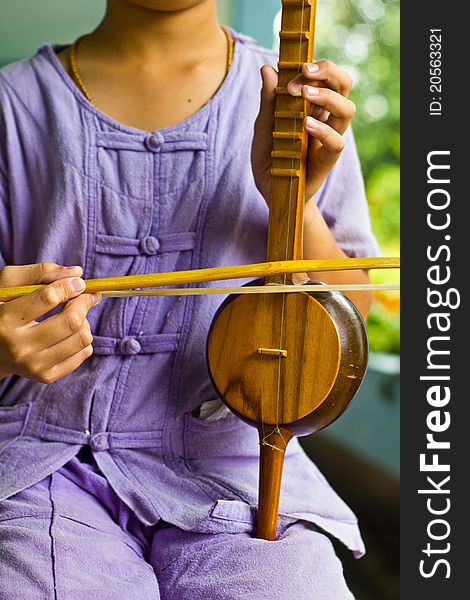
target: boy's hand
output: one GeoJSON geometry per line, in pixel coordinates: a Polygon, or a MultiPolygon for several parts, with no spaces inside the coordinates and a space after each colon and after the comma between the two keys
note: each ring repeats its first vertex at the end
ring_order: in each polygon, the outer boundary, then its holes
{"type": "Polygon", "coordinates": [[[73,371],[92,354],[92,336],[87,317],[88,310],[99,301],[99,297],[88,294],[80,295],[86,285],[80,277],[82,273],[81,267],[64,267],[51,262],[21,266],[8,266],[0,271],[0,287],[6,287],[44,283],[49,285],[37,291],[12,301],[0,304],[0,378],[13,374],[44,383],[52,383],[73,371]],[[65,302],[63,311],[39,323],[35,320],[65,302]]]}
{"type": "MultiPolygon", "coordinates": [[[[304,97],[311,105],[310,115],[304,121],[304,128],[310,134],[308,154],[306,192],[306,198],[310,200],[318,190],[338,159],[344,147],[344,140],[342,135],[348,127],[355,113],[355,105],[348,98],[352,83],[350,76],[336,65],[326,60],[304,64],[300,75],[289,82],[288,89],[292,95],[304,97]]],[[[256,185],[265,198],[269,203],[271,189],[271,165],[272,133],[274,125],[274,111],[275,89],[278,79],[277,72],[266,64],[261,70],[263,82],[260,109],[256,122],[252,150],[252,162],[256,185]]]]}

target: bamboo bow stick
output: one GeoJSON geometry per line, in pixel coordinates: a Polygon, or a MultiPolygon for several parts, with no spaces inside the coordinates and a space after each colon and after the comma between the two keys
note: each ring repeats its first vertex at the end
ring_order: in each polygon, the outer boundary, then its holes
{"type": "MultiPolygon", "coordinates": [[[[125,290],[197,283],[222,280],[261,277],[273,275],[311,272],[334,271],[346,270],[400,268],[400,258],[377,257],[375,258],[357,258],[314,260],[296,260],[278,261],[236,266],[219,267],[184,271],[102,278],[85,280],[85,293],[90,293],[125,290]]],[[[9,301],[33,292],[39,289],[45,285],[30,285],[5,288],[0,288],[0,302],[9,301]]]]}

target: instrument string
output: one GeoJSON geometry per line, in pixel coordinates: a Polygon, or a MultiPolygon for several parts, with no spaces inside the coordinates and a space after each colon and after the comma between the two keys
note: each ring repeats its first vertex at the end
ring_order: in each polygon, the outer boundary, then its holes
{"type": "MultiPolygon", "coordinates": [[[[261,444],[269,446],[276,450],[283,452],[287,444],[283,437],[279,426],[280,414],[280,405],[282,370],[282,364],[283,356],[278,356],[277,375],[276,410],[276,420],[274,429],[266,436],[264,432],[263,405],[264,398],[262,393],[261,398],[262,434],[261,444]],[[274,434],[278,434],[284,442],[284,448],[280,448],[268,442],[268,438],[274,434]]],[[[288,217],[286,231],[286,236],[284,254],[286,260],[288,260],[290,235],[292,223],[292,212],[294,172],[295,159],[293,155],[291,162],[291,171],[289,185],[288,212],[288,217]]],[[[302,33],[304,29],[305,0],[302,0],[301,11],[301,23],[299,29],[298,51],[297,64],[297,76],[301,73],[302,46],[302,33]]],[[[285,327],[286,299],[286,294],[282,293],[279,343],[279,348],[283,347],[285,327]]],[[[294,131],[297,131],[297,116],[294,114],[294,131]]],[[[287,285],[287,274],[284,274],[283,279],[284,285],[287,285]]]]}
{"type": "MultiPolygon", "coordinates": [[[[286,232],[285,253],[285,260],[288,259],[290,235],[291,229],[291,219],[293,196],[293,186],[294,176],[293,178],[295,160],[294,155],[291,160],[291,170],[289,188],[288,213],[288,219],[286,232]]],[[[302,33],[304,29],[305,0],[302,0],[300,25],[299,32],[297,66],[297,77],[301,71],[302,49],[302,33]]],[[[276,409],[276,429],[279,430],[280,397],[281,393],[282,361],[282,357],[278,356],[278,377],[277,386],[276,409]]],[[[283,293],[282,301],[279,348],[283,348],[283,344],[285,327],[285,316],[287,295],[283,293]]],[[[297,116],[294,114],[294,131],[297,131],[297,116]]],[[[284,276],[284,285],[287,285],[287,273],[284,276]]],[[[297,182],[299,187],[300,181],[297,182]]],[[[298,194],[298,187],[297,192],[296,197],[298,194]]]]}
{"type": "MultiPolygon", "coordinates": [[[[260,353],[259,355],[261,363],[261,367],[260,371],[261,375],[260,380],[261,378],[261,396],[260,400],[261,404],[261,432],[262,430],[261,437],[261,444],[266,444],[266,438],[264,418],[264,380],[263,373],[264,375],[263,362],[263,353],[260,353]]],[[[266,296],[263,296],[262,300],[264,305],[266,304],[266,296]]]]}

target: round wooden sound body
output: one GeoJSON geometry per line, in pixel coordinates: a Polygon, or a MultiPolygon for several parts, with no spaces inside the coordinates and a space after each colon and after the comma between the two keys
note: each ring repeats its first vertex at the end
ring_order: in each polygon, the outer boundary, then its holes
{"type": "Polygon", "coordinates": [[[305,435],[325,427],[340,416],[357,392],[366,371],[368,351],[367,335],[362,317],[352,303],[339,292],[297,293],[230,296],[222,305],[215,317],[209,333],[207,350],[208,364],[213,382],[221,398],[235,414],[253,426],[268,425],[283,427],[298,435],[305,435]]]}

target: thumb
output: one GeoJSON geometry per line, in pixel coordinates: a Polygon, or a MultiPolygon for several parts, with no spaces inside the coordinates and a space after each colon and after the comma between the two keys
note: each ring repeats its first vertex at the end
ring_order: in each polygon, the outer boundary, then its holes
{"type": "Polygon", "coordinates": [[[275,90],[278,79],[277,73],[270,65],[264,65],[261,70],[261,75],[263,84],[261,89],[260,108],[259,113],[254,126],[254,133],[251,152],[251,160],[256,186],[267,202],[269,202],[271,183],[270,171],[272,162],[271,153],[273,142],[272,134],[274,123],[275,90]]]}
{"type": "Polygon", "coordinates": [[[264,65],[261,69],[262,85],[260,103],[260,108],[257,120],[256,119],[255,129],[268,129],[272,131],[273,127],[274,117],[275,91],[278,81],[278,75],[274,68],[268,65],[264,65]]]}
{"type": "Polygon", "coordinates": [[[65,277],[81,277],[83,271],[80,266],[73,266],[69,267],[63,266],[50,262],[42,262],[40,263],[16,266],[7,266],[0,270],[0,287],[13,287],[25,285],[46,284],[65,277]]]}

